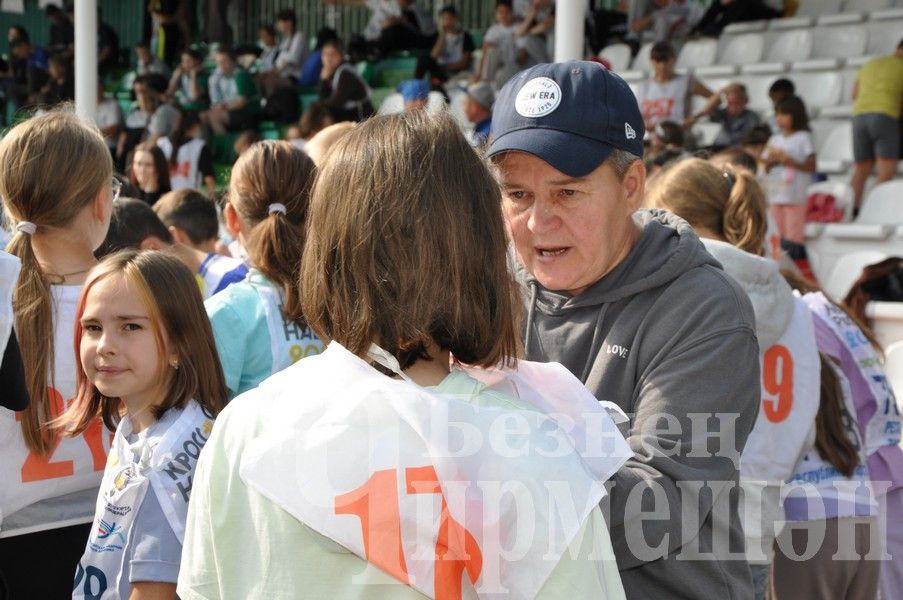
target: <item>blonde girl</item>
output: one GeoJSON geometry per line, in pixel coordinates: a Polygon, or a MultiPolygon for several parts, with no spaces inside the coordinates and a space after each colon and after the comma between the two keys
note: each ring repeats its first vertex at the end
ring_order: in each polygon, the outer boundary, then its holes
{"type": "Polygon", "coordinates": [[[267,377],[289,366],[301,358],[319,353],[324,345],[307,324],[300,302],[298,281],[310,194],[316,168],[307,154],[285,141],[264,141],[254,145],[239,158],[232,171],[228,199],[224,211],[227,227],[246,250],[252,267],[246,279],[209,298],[205,304],[211,322],[228,387],[232,395],[237,395],[255,387],[267,377]]]}
{"type": "Polygon", "coordinates": [[[757,419],[741,458],[740,475],[744,498],[741,515],[746,536],[747,556],[752,568],[757,599],[764,599],[767,590],[773,540],[783,518],[779,495],[783,484],[790,479],[813,430],[819,405],[819,362],[811,316],[805,304],[794,296],[773,261],[762,257],[767,228],[767,209],[763,193],[752,173],[727,166],[719,167],[700,159],[692,158],[681,161],[664,171],[652,184],[646,199],[653,207],[669,210],[687,221],[702,239],[707,249],[748,294],[754,307],[760,352],[762,402],[757,419]]]}
{"type": "Polygon", "coordinates": [[[31,404],[20,415],[0,408],[0,542],[0,568],[13,598],[59,598],[71,593],[71,575],[83,547],[109,444],[98,422],[76,437],[63,439],[44,425],[63,412],[76,394],[76,358],[71,347],[77,301],[87,274],[96,262],[93,252],[103,241],[109,226],[113,198],[118,192],[118,182],[113,182],[111,156],[99,132],[69,112],[55,111],[18,124],[0,142],[0,196],[15,233],[6,250],[21,259],[21,268],[14,294],[15,331],[20,346],[31,404]]]}
{"type": "Polygon", "coordinates": [[[197,471],[178,591],[183,600],[210,598],[293,597],[302,592],[311,597],[386,599],[471,597],[492,592],[514,598],[561,598],[577,589],[584,597],[623,598],[623,591],[598,503],[600,486],[623,462],[630,450],[594,397],[561,366],[519,362],[517,372],[497,366],[512,363],[518,350],[515,289],[507,268],[506,242],[498,185],[449,115],[418,111],[372,118],[347,133],[330,150],[313,192],[300,280],[300,295],[305,317],[330,345],[321,354],[298,362],[230,403],[221,416],[197,471]],[[555,397],[567,398],[561,408],[598,415],[618,451],[596,471],[563,438],[543,402],[555,397]],[[518,448],[544,429],[563,444],[559,460],[544,459],[533,452],[502,456],[488,442],[489,424],[523,418],[518,448]],[[579,514],[552,537],[548,534],[549,504],[557,498],[543,484],[553,479],[579,514]],[[452,454],[440,438],[454,428],[450,419],[487,442],[452,454]],[[517,486],[517,498],[534,500],[520,509],[479,494],[474,477],[490,488],[517,486]],[[497,532],[507,548],[521,523],[534,526],[518,561],[500,557],[497,532]],[[255,536],[254,553],[241,550],[255,536]]]}
{"type": "Polygon", "coordinates": [[[79,302],[74,346],[80,358],[77,398],[67,412],[54,423],[71,435],[80,435],[100,418],[115,433],[97,501],[93,528],[77,568],[72,589],[72,598],[175,598],[175,587],[194,468],[212,428],[214,418],[224,404],[226,392],[209,325],[204,316],[202,300],[192,272],[175,258],[156,252],[125,251],[109,256],[90,272],[79,302]]]}

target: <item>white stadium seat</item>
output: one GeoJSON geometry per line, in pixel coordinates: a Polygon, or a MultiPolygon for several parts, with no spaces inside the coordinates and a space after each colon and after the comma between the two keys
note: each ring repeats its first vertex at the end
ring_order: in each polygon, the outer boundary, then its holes
{"type": "Polygon", "coordinates": [[[787,63],[806,60],[811,56],[813,45],[813,35],[811,29],[795,29],[779,32],[768,42],[762,63],[744,65],[742,69],[743,73],[781,73],[787,70],[787,63]]]}
{"type": "Polygon", "coordinates": [[[810,113],[815,108],[834,106],[840,103],[843,87],[843,79],[838,72],[807,72],[806,73],[792,74],[790,77],[794,83],[798,94],[803,98],[810,113]]]}
{"type": "Polygon", "coordinates": [[[764,36],[758,32],[725,37],[719,52],[717,64],[710,67],[701,68],[696,71],[701,75],[723,76],[732,74],[736,70],[732,67],[737,65],[752,64],[760,61],[764,50],[764,36]]]}
{"type": "Polygon", "coordinates": [[[897,20],[870,21],[865,25],[869,31],[868,43],[865,54],[878,56],[883,55],[888,55],[894,52],[900,40],[903,29],[903,22],[897,20]]]}
{"type": "Polygon", "coordinates": [[[758,21],[749,21],[733,23],[725,27],[722,33],[728,35],[733,35],[745,33],[764,31],[768,26],[768,20],[760,20],[758,21]]]}
{"type": "Polygon", "coordinates": [[[838,125],[838,121],[833,119],[812,119],[809,124],[815,146],[817,150],[820,150],[832,130],[838,125]]]}
{"type": "Polygon", "coordinates": [[[687,42],[680,51],[677,60],[676,66],[679,68],[696,69],[713,65],[715,62],[717,50],[717,40],[710,38],[702,38],[687,42]]]}
{"type": "Polygon", "coordinates": [[[880,224],[903,225],[903,180],[892,180],[875,186],[867,195],[862,205],[861,211],[856,220],[857,223],[868,224],[880,224]]]}
{"type": "Polygon", "coordinates": [[[836,126],[830,130],[822,145],[817,148],[817,171],[823,173],[844,173],[852,162],[852,137],[850,121],[838,121],[836,126]]]}
{"type": "Polygon", "coordinates": [[[844,13],[829,15],[825,15],[818,17],[816,23],[819,25],[836,25],[856,23],[863,21],[864,17],[864,13],[854,12],[842,12],[844,13]]]}
{"type": "MultiPolygon", "coordinates": [[[[903,341],[903,302],[893,302],[873,301],[866,304],[866,316],[879,343],[885,348],[889,347],[898,342],[903,341]]],[[[898,395],[898,402],[902,399],[898,395]]]]}
{"type": "Polygon", "coordinates": [[[873,21],[882,21],[894,19],[903,19],[903,6],[894,8],[890,8],[872,11],[869,18],[873,21]]]}
{"type": "Polygon", "coordinates": [[[800,0],[798,9],[795,16],[816,17],[824,15],[841,13],[842,0],[800,0]]]}
{"type": "Polygon", "coordinates": [[[847,254],[841,257],[835,262],[830,275],[823,283],[823,288],[830,297],[839,301],[845,297],[853,283],[860,277],[864,267],[877,263],[885,259],[888,255],[883,252],[875,250],[864,250],[847,254]]]}
{"type": "Polygon", "coordinates": [[[608,61],[611,65],[612,70],[617,73],[626,70],[630,65],[632,54],[630,46],[622,43],[617,43],[605,47],[599,53],[599,57],[608,61]]]}
{"type": "Polygon", "coordinates": [[[869,12],[884,9],[891,6],[890,0],[846,0],[843,9],[846,12],[869,12]]]}
{"type": "Polygon", "coordinates": [[[895,395],[898,403],[898,409],[903,410],[903,341],[896,341],[885,348],[885,365],[884,365],[888,380],[895,395]]]}
{"type": "Polygon", "coordinates": [[[633,61],[631,68],[633,70],[649,71],[651,68],[650,54],[653,43],[645,43],[639,50],[633,61]]]}
{"type": "Polygon", "coordinates": [[[863,25],[849,25],[845,26],[818,28],[813,31],[813,45],[812,58],[844,58],[852,56],[859,56],[865,54],[868,41],[868,29],[863,25]]]}
{"type": "Polygon", "coordinates": [[[691,129],[691,133],[696,138],[697,146],[703,148],[712,145],[721,129],[721,124],[708,121],[701,121],[694,124],[691,129]]]}

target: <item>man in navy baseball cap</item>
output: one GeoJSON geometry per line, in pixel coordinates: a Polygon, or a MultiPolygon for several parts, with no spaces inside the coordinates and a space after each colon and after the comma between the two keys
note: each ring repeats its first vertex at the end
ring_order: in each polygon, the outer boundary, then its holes
{"type": "Polygon", "coordinates": [[[494,105],[488,157],[499,168],[503,189],[502,208],[519,263],[525,301],[524,349],[529,360],[561,362],[601,400],[613,401],[631,416],[628,440],[636,455],[613,476],[608,525],[627,598],[753,598],[752,577],[743,553],[743,531],[739,520],[737,485],[740,453],[756,418],[760,398],[759,357],[752,308],[744,292],[721,269],[686,222],[664,211],[640,210],[646,178],[642,158],[643,120],[635,98],[626,83],[597,63],[576,61],[538,65],[513,76],[500,92],[494,105]],[[690,419],[699,415],[720,415],[718,419],[690,419]]]}

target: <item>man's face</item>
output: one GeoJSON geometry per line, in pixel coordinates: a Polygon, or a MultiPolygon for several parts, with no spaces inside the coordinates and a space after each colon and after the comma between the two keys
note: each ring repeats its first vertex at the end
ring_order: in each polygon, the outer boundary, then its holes
{"type": "Polygon", "coordinates": [[[456,15],[450,12],[445,12],[440,15],[440,25],[442,30],[446,32],[452,32],[456,31],[458,23],[456,15]]]}
{"type": "Polygon", "coordinates": [[[744,94],[738,90],[730,90],[725,93],[727,106],[726,109],[728,114],[732,116],[737,116],[744,112],[747,105],[747,100],[744,94]]]}
{"type": "Polygon", "coordinates": [[[234,69],[235,65],[231,58],[228,54],[222,53],[217,53],[215,56],[215,61],[218,69],[222,72],[227,75],[231,75],[234,69]]]}
{"type": "Polygon", "coordinates": [[[500,24],[504,26],[510,26],[513,22],[513,13],[511,8],[506,5],[497,5],[495,12],[495,21],[500,24]]]}
{"type": "Polygon", "coordinates": [[[645,174],[640,162],[630,167],[622,182],[611,165],[604,163],[585,177],[574,178],[559,171],[538,157],[520,152],[509,152],[500,161],[503,183],[503,211],[511,238],[522,264],[547,289],[578,295],[614,268],[626,257],[639,235],[639,230],[631,218],[642,198],[645,174]]]}

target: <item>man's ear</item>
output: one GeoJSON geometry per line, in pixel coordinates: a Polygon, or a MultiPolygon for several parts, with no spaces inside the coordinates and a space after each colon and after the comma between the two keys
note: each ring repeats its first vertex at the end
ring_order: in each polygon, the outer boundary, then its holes
{"type": "Polygon", "coordinates": [[[139,250],[162,250],[166,249],[170,245],[165,243],[156,236],[150,235],[140,242],[138,246],[139,250]]]}
{"type": "Polygon", "coordinates": [[[644,198],[646,178],[646,172],[644,164],[641,160],[635,160],[629,167],[622,180],[622,188],[626,195],[626,200],[634,212],[641,207],[644,198]]]}

